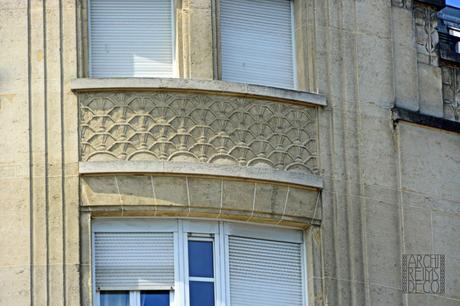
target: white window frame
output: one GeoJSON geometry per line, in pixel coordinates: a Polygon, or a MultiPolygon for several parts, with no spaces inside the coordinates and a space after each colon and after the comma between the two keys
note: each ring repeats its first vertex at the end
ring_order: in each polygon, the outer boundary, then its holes
{"type": "MultiPolygon", "coordinates": [[[[179,73],[177,55],[177,41],[176,36],[177,38],[176,31],[177,31],[176,26],[176,0],[171,0],[171,28],[172,36],[171,34],[172,51],[171,49],[172,55],[172,78],[179,78],[179,73]]],[[[88,78],[93,78],[92,67],[93,69],[91,56],[92,55],[91,34],[91,0],[86,0],[87,2],[87,41],[88,73],[88,78]]],[[[134,77],[137,78],[143,78],[141,77],[134,77]]]]}
{"type": "MultiPolygon", "coordinates": [[[[228,240],[231,235],[260,239],[266,239],[297,243],[301,244],[302,270],[303,305],[308,306],[307,265],[306,232],[301,230],[287,227],[249,224],[249,223],[180,219],[134,218],[99,218],[92,221],[92,254],[94,255],[95,247],[94,238],[97,231],[112,232],[172,232],[174,236],[174,257],[175,289],[170,291],[170,306],[189,306],[189,281],[195,278],[188,276],[188,240],[213,241],[214,285],[215,306],[225,306],[230,305],[229,263],[228,240]]],[[[100,306],[100,295],[95,285],[95,261],[92,259],[92,268],[93,306],[100,306]]],[[[140,290],[125,290],[130,292],[130,306],[139,306],[140,290]]]]}

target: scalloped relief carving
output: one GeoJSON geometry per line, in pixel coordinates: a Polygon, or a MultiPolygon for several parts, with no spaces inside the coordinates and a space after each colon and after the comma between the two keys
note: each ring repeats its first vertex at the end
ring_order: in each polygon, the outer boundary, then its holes
{"type": "Polygon", "coordinates": [[[156,160],[229,164],[251,167],[266,167],[289,171],[318,173],[317,152],[317,116],[316,109],[311,107],[227,96],[174,93],[104,93],[79,93],[80,109],[80,127],[81,157],[82,161],[123,160],[156,160]]]}

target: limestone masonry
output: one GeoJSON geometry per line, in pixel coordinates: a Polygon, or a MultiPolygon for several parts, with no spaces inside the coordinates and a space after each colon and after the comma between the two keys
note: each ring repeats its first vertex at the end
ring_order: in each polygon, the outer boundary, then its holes
{"type": "Polygon", "coordinates": [[[440,57],[438,15],[445,1],[387,0],[292,0],[296,89],[286,89],[221,80],[219,0],[173,0],[175,78],[91,78],[89,8],[87,0],[0,0],[0,305],[99,306],[95,296],[92,224],[94,220],[108,218],[193,219],[261,224],[273,229],[288,227],[303,230],[306,248],[304,299],[310,305],[349,305],[460,306],[460,63],[440,57]],[[403,254],[437,254],[445,256],[445,292],[436,294],[407,294],[403,289],[403,254]]]}

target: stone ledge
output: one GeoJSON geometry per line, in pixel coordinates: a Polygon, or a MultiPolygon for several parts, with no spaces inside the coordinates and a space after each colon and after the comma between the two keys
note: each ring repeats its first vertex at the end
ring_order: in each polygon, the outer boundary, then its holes
{"type": "Polygon", "coordinates": [[[284,216],[272,216],[268,214],[258,213],[251,215],[246,215],[238,211],[222,210],[221,212],[210,209],[197,208],[193,207],[159,206],[154,205],[150,206],[142,205],[95,205],[91,206],[80,206],[80,211],[84,213],[90,213],[92,218],[154,218],[163,219],[168,218],[189,219],[194,220],[198,219],[203,220],[219,221],[238,222],[277,226],[284,226],[302,229],[307,229],[313,226],[320,226],[322,222],[321,219],[306,217],[284,216]]]}
{"type": "Polygon", "coordinates": [[[234,83],[216,80],[197,80],[174,78],[80,78],[72,81],[71,86],[72,91],[77,92],[103,91],[118,90],[159,90],[178,91],[199,92],[238,96],[265,99],[284,102],[289,102],[321,106],[327,105],[325,96],[318,94],[294,90],[240,83],[234,83]]]}
{"type": "Polygon", "coordinates": [[[460,133],[460,122],[453,121],[446,119],[424,114],[406,109],[398,107],[394,107],[392,110],[393,118],[394,123],[398,123],[399,121],[403,121],[430,127],[448,131],[458,133],[460,133]]]}
{"type": "Polygon", "coordinates": [[[170,174],[193,175],[239,178],[240,179],[249,179],[295,185],[319,189],[323,189],[323,183],[320,177],[303,173],[277,170],[267,168],[243,167],[232,165],[222,165],[199,163],[176,162],[158,161],[99,161],[95,162],[79,162],[79,173],[84,175],[99,174],[141,174],[170,174]]]}

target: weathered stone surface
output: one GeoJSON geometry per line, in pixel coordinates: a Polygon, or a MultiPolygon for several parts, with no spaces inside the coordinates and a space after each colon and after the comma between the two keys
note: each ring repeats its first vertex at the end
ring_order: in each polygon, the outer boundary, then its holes
{"type": "Polygon", "coordinates": [[[460,281],[457,279],[460,272],[460,256],[458,252],[458,246],[460,243],[460,216],[456,215],[434,212],[432,214],[433,234],[433,253],[444,254],[446,257],[446,276],[446,294],[448,297],[456,299],[460,302],[460,281]]]}
{"type": "Polygon", "coordinates": [[[405,252],[409,254],[430,254],[433,249],[432,232],[433,234],[432,221],[432,217],[430,209],[422,209],[410,206],[405,204],[403,213],[404,219],[404,230],[405,252]]]}
{"type": "Polygon", "coordinates": [[[382,286],[372,285],[370,289],[370,298],[372,302],[372,305],[386,306],[387,305],[404,305],[404,300],[403,295],[401,290],[397,288],[390,288],[382,286]]]}
{"type": "Polygon", "coordinates": [[[86,1],[63,0],[31,1],[3,0],[0,9],[0,140],[0,225],[0,305],[92,305],[91,258],[91,217],[177,217],[223,219],[298,227],[314,227],[307,241],[310,301],[315,305],[460,305],[460,260],[459,256],[460,192],[459,134],[391,121],[391,109],[395,104],[426,114],[458,121],[458,69],[440,65],[437,51],[436,8],[408,0],[330,1],[316,0],[294,1],[299,88],[319,92],[323,95],[242,84],[213,81],[218,70],[218,31],[212,32],[214,8],[209,0],[185,0],[176,8],[177,76],[193,79],[105,80],[80,79],[71,85],[71,80],[87,76],[86,1]],[[79,176],[78,161],[89,159],[90,154],[110,153],[115,161],[147,153],[146,161],[175,159],[180,154],[183,162],[215,166],[222,150],[230,165],[256,169],[263,164],[269,169],[320,175],[324,182],[323,191],[305,189],[292,182],[275,183],[276,179],[218,175],[151,173],[141,176],[124,173],[95,173],[79,176]],[[441,253],[446,255],[446,292],[445,296],[403,295],[400,289],[400,255],[408,252],[441,253]],[[132,93],[149,99],[157,108],[148,114],[132,93]],[[149,133],[165,137],[157,147],[141,138],[149,133]],[[164,108],[159,107],[169,96],[174,98],[164,108]],[[165,99],[154,99],[160,88],[165,99]],[[215,126],[219,125],[233,125],[229,131],[215,126]],[[86,138],[80,151],[80,136],[86,138]]]}
{"type": "Polygon", "coordinates": [[[442,95],[442,77],[440,68],[429,65],[423,63],[419,63],[418,68],[419,75],[420,97],[420,112],[424,114],[431,115],[437,117],[443,117],[443,104],[440,98],[442,95]]]}
{"type": "Polygon", "coordinates": [[[255,184],[256,192],[254,207],[254,211],[259,212],[267,212],[272,213],[278,215],[282,215],[285,210],[288,198],[288,188],[284,186],[280,186],[267,184],[255,184]]]}
{"type": "Polygon", "coordinates": [[[284,222],[296,226],[319,222],[322,216],[320,201],[317,190],[279,185],[266,182],[256,182],[218,178],[208,178],[193,176],[183,176],[147,175],[143,176],[125,175],[106,175],[102,176],[84,176],[81,181],[82,195],[82,204],[99,215],[122,215],[140,216],[144,215],[165,216],[193,216],[215,218],[219,216],[234,219],[257,222],[274,223],[284,222]]]}
{"type": "Polygon", "coordinates": [[[367,206],[367,232],[369,272],[369,280],[371,284],[377,284],[398,289],[401,278],[400,275],[400,263],[401,259],[399,249],[399,210],[396,206],[368,201],[367,206]],[[388,248],[388,244],[398,248],[396,249],[388,248]]]}
{"type": "Polygon", "coordinates": [[[408,303],[409,305],[430,306],[457,306],[460,304],[460,300],[456,299],[452,299],[444,296],[424,295],[421,295],[415,294],[417,295],[409,295],[408,298],[408,303]]]}
{"type": "Polygon", "coordinates": [[[81,181],[82,194],[82,205],[93,205],[97,202],[97,205],[122,205],[117,184],[115,177],[111,176],[106,177],[89,177],[81,181]]]}
{"type": "Polygon", "coordinates": [[[221,207],[221,195],[223,186],[222,181],[213,179],[202,178],[196,177],[187,177],[190,199],[190,206],[200,207],[219,208],[221,207]]]}
{"type": "Polygon", "coordinates": [[[120,196],[120,200],[123,205],[135,204],[140,205],[145,205],[154,204],[153,199],[157,198],[155,191],[153,188],[153,183],[151,177],[147,176],[132,176],[128,177],[124,176],[116,176],[116,181],[118,189],[120,196]]]}
{"type": "Polygon", "coordinates": [[[183,177],[164,177],[158,176],[156,177],[152,177],[153,182],[154,194],[157,204],[161,205],[182,206],[189,206],[189,196],[188,192],[187,179],[183,177]]]}
{"type": "Polygon", "coordinates": [[[404,188],[436,198],[458,201],[460,197],[460,189],[458,184],[460,172],[460,165],[458,161],[458,153],[460,149],[460,136],[454,133],[442,133],[442,131],[426,128],[422,128],[412,125],[407,124],[400,127],[401,137],[401,159],[404,188]]]}
{"type": "Polygon", "coordinates": [[[444,112],[444,117],[451,120],[459,121],[460,119],[460,69],[456,67],[443,66],[442,69],[442,88],[443,92],[444,112]]]}

